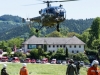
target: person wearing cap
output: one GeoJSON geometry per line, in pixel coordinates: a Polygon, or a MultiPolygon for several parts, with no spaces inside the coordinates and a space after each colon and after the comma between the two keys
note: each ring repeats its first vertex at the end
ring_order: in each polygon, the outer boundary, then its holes
{"type": "Polygon", "coordinates": [[[28,65],[25,63],[23,63],[23,66],[20,70],[20,75],[28,75],[28,71],[26,67],[28,65]]]}
{"type": "Polygon", "coordinates": [[[100,75],[100,71],[99,66],[98,68],[99,62],[97,60],[93,60],[93,61],[90,68],[88,68],[87,75],[100,75]]]}
{"type": "Polygon", "coordinates": [[[78,75],[77,73],[77,69],[75,64],[74,66],[74,60],[72,59],[70,59],[66,72],[66,75],[78,75]]]}
{"type": "Polygon", "coordinates": [[[6,70],[7,65],[5,64],[3,64],[3,68],[1,70],[1,75],[9,75],[6,70]]]}

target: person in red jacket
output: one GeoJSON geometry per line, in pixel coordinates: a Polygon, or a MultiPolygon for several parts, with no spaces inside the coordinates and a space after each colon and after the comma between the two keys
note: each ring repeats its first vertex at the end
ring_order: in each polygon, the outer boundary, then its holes
{"type": "Polygon", "coordinates": [[[20,75],[28,75],[28,71],[26,67],[28,65],[25,63],[23,63],[23,66],[20,70],[20,75]]]}
{"type": "Polygon", "coordinates": [[[99,62],[97,60],[93,60],[93,61],[90,68],[88,70],[87,75],[100,75],[100,71],[99,66],[98,68],[99,62]]]}

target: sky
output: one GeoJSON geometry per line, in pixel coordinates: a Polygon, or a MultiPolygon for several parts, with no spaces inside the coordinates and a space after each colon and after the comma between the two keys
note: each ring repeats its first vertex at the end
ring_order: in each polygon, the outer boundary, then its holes
{"type": "MultiPolygon", "coordinates": [[[[40,16],[39,14],[39,10],[40,10],[46,7],[46,4],[37,4],[38,3],[42,3],[43,0],[0,0],[0,16],[7,14],[9,15],[18,16],[24,18],[31,18],[35,17],[40,16]],[[36,4],[38,5],[30,5],[32,4],[36,4]],[[25,6],[25,5],[29,5],[30,6],[25,6]]],[[[84,19],[100,17],[100,0],[79,0],[77,1],[72,1],[64,2],[58,3],[60,2],[56,3],[53,3],[50,5],[55,6],[60,6],[58,5],[62,4],[66,11],[66,19],[84,19]]],[[[50,0],[52,1],[54,0],[50,0]]]]}

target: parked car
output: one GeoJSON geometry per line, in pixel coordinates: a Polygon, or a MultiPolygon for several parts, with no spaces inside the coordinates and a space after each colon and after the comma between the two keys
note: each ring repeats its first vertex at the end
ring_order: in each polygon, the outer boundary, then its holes
{"type": "Polygon", "coordinates": [[[26,63],[31,63],[31,59],[29,58],[27,58],[23,61],[26,63]]]}
{"type": "Polygon", "coordinates": [[[57,64],[61,64],[61,60],[57,60],[56,62],[57,64]]]}
{"type": "Polygon", "coordinates": [[[33,59],[32,58],[31,63],[36,63],[36,61],[37,60],[33,59]]]}
{"type": "Polygon", "coordinates": [[[80,66],[84,66],[84,61],[80,61],[80,66]]]}
{"type": "Polygon", "coordinates": [[[62,61],[62,64],[66,64],[66,61],[62,61]]]}
{"type": "Polygon", "coordinates": [[[12,62],[17,63],[21,62],[20,61],[18,57],[13,57],[12,60],[12,62]]]}
{"type": "Polygon", "coordinates": [[[41,63],[41,60],[37,59],[36,62],[37,63],[41,63]]]}
{"type": "Polygon", "coordinates": [[[43,58],[41,61],[41,63],[48,63],[48,58],[43,58]]]}
{"type": "Polygon", "coordinates": [[[0,61],[2,61],[2,57],[0,57],[0,61]]]}
{"type": "Polygon", "coordinates": [[[56,64],[56,59],[52,59],[51,62],[51,64],[56,64]]]}
{"type": "Polygon", "coordinates": [[[3,62],[7,62],[8,61],[8,57],[2,57],[1,61],[3,62]]]}

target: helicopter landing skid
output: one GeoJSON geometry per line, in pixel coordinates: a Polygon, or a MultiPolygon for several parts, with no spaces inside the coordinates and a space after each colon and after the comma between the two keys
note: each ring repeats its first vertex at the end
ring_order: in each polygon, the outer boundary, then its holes
{"type": "Polygon", "coordinates": [[[39,29],[40,31],[43,26],[41,28],[37,29],[36,28],[36,33],[38,33],[39,29]]]}
{"type": "Polygon", "coordinates": [[[60,32],[59,27],[59,23],[57,23],[57,31],[60,32]]]}

